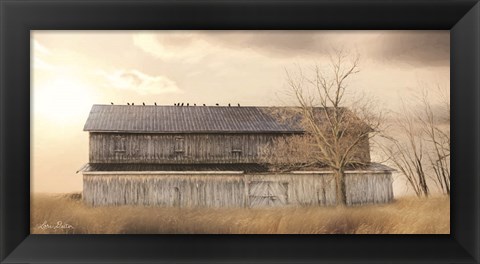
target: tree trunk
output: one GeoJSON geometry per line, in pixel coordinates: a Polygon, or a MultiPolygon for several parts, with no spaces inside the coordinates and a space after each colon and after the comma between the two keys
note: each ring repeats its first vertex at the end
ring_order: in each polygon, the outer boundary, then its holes
{"type": "Polygon", "coordinates": [[[335,170],[334,173],[336,185],[336,202],[337,206],[346,206],[347,202],[346,193],[345,179],[345,175],[344,171],[342,169],[338,170],[335,170]]]}

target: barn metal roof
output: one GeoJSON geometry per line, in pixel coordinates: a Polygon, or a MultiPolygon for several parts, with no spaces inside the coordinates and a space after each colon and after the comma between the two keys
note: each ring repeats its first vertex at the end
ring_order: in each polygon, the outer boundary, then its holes
{"type": "Polygon", "coordinates": [[[272,107],[243,107],[234,106],[230,107],[212,106],[155,106],[151,105],[147,106],[109,105],[93,105],[90,114],[84,127],[84,131],[95,132],[116,132],[139,133],[209,133],[213,132],[232,133],[300,133],[304,131],[292,122],[279,122],[277,118],[271,113],[272,107]]]}

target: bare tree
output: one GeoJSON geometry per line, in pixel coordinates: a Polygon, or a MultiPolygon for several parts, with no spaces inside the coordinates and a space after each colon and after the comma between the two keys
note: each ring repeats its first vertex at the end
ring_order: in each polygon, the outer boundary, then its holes
{"type": "MultiPolygon", "coordinates": [[[[261,149],[261,161],[269,165],[270,169],[274,171],[280,171],[284,172],[316,165],[318,163],[315,157],[317,153],[313,143],[313,138],[309,135],[300,135],[296,135],[284,136],[271,140],[269,145],[261,149]]],[[[291,116],[292,113],[289,113],[285,116],[291,116]]]]}
{"type": "Polygon", "coordinates": [[[407,107],[403,102],[402,112],[397,114],[396,124],[402,135],[392,136],[386,136],[390,143],[382,146],[384,152],[400,171],[414,191],[417,196],[428,196],[431,191],[427,179],[431,179],[443,193],[450,195],[450,135],[449,131],[450,123],[450,101],[448,92],[438,88],[438,94],[440,98],[440,105],[434,109],[427,89],[424,88],[422,94],[414,100],[413,99],[407,107]]]}
{"type": "MultiPolygon", "coordinates": [[[[299,118],[301,126],[305,132],[302,137],[293,137],[289,139],[281,139],[275,143],[276,147],[272,152],[279,156],[290,157],[292,152],[303,153],[300,160],[293,162],[287,160],[283,163],[307,166],[315,165],[320,166],[326,166],[334,172],[337,205],[344,206],[346,202],[345,171],[347,167],[370,162],[369,157],[368,140],[377,133],[381,123],[382,117],[379,112],[372,109],[373,103],[365,97],[351,96],[348,90],[348,82],[351,77],[359,72],[359,56],[351,54],[342,50],[331,52],[329,62],[325,69],[315,66],[309,74],[305,74],[301,66],[296,73],[286,71],[288,87],[297,105],[290,118],[299,118]]],[[[270,157],[275,158],[274,154],[270,157]]]]}
{"type": "Polygon", "coordinates": [[[437,86],[437,92],[441,100],[439,108],[435,112],[430,101],[428,91],[424,89],[421,100],[423,113],[419,113],[418,117],[425,135],[426,141],[432,146],[428,153],[429,161],[434,174],[432,178],[439,188],[444,194],[450,195],[450,133],[449,129],[450,125],[450,98],[447,90],[437,86]]]}
{"type": "Polygon", "coordinates": [[[401,112],[396,120],[396,125],[402,135],[401,137],[384,136],[389,142],[381,147],[384,152],[405,177],[409,185],[413,190],[417,196],[428,196],[430,191],[428,186],[426,173],[425,170],[425,153],[423,131],[418,125],[415,115],[403,104],[402,112],[401,112]]]}

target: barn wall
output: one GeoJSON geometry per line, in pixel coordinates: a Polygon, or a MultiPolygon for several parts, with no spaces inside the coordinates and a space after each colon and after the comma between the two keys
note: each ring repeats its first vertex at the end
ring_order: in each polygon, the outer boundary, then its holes
{"type": "MultiPolygon", "coordinates": [[[[266,146],[275,138],[282,136],[282,134],[131,134],[109,133],[90,133],[90,163],[177,163],[186,164],[215,163],[256,163],[260,161],[260,158],[266,146]]],[[[370,152],[368,139],[364,139],[353,152],[356,160],[363,162],[370,162],[370,152]]]]}
{"type": "Polygon", "coordinates": [[[370,138],[366,137],[362,139],[359,142],[352,151],[353,155],[352,161],[356,161],[362,163],[367,163],[371,162],[370,151],[370,146],[369,139],[370,138]]]}
{"type": "Polygon", "coordinates": [[[201,175],[192,176],[180,175],[171,176],[165,175],[160,176],[144,175],[104,175],[100,176],[84,176],[84,186],[83,195],[86,202],[92,205],[146,205],[186,207],[193,207],[197,206],[204,207],[243,207],[245,203],[245,192],[243,176],[230,176],[224,177],[201,175]]]}
{"type": "Polygon", "coordinates": [[[386,203],[392,201],[394,197],[393,194],[393,190],[391,173],[380,173],[372,175],[361,173],[355,173],[353,174],[348,174],[346,178],[347,204],[353,205],[355,204],[386,203]]]}
{"type": "MultiPolygon", "coordinates": [[[[221,175],[198,174],[193,175],[183,174],[170,175],[166,174],[105,174],[84,174],[83,198],[89,205],[123,205],[127,204],[136,205],[188,207],[253,207],[276,206],[327,206],[335,204],[335,186],[332,174],[243,174],[221,175]]],[[[391,173],[369,173],[346,174],[347,194],[347,204],[387,203],[393,199],[391,173]]]]}
{"type": "Polygon", "coordinates": [[[259,156],[264,148],[271,138],[280,135],[270,134],[185,134],[181,135],[175,134],[118,134],[90,133],[90,163],[187,163],[191,164],[206,163],[251,163],[258,162],[259,156]]]}

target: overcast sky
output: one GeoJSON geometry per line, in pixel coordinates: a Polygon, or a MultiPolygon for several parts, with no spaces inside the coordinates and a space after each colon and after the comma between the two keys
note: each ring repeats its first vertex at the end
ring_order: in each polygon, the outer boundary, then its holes
{"type": "Polygon", "coordinates": [[[69,192],[82,190],[81,174],[74,174],[88,159],[88,134],[82,130],[92,104],[124,104],[128,102],[172,105],[176,102],[187,102],[207,105],[237,103],[244,105],[278,105],[288,103],[282,96],[287,88],[285,80],[285,70],[293,69],[298,65],[307,68],[315,64],[321,65],[327,61],[327,55],[334,47],[360,53],[360,72],[349,83],[349,88],[363,92],[377,99],[381,108],[393,111],[399,110],[399,98],[407,98],[418,92],[421,86],[439,85],[449,87],[450,77],[450,31],[31,31],[32,57],[32,172],[32,192],[69,192]]]}

